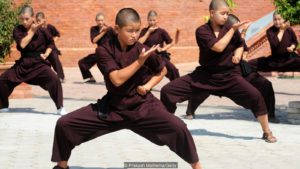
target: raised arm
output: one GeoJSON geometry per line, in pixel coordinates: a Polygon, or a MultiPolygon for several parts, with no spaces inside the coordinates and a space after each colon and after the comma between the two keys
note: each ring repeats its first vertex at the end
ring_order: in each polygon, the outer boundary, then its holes
{"type": "Polygon", "coordinates": [[[128,66],[118,70],[115,70],[109,73],[109,78],[113,84],[114,85],[117,87],[121,86],[123,84],[136,73],[145,62],[150,55],[157,50],[158,46],[157,44],[148,50],[146,52],[144,48],[138,58],[138,59],[128,66]]]}
{"type": "Polygon", "coordinates": [[[138,41],[143,44],[145,42],[152,32],[153,32],[159,27],[150,27],[145,33],[145,34],[140,37],[138,41]]]}
{"type": "Polygon", "coordinates": [[[35,33],[40,27],[42,25],[41,23],[39,24],[34,23],[30,26],[32,27],[27,31],[27,35],[23,38],[22,39],[20,42],[20,47],[23,49],[27,46],[32,39],[35,33]]]}
{"type": "Polygon", "coordinates": [[[211,51],[212,50],[216,52],[219,52],[220,53],[224,51],[224,50],[227,46],[231,40],[236,30],[240,29],[238,28],[245,24],[249,22],[247,21],[243,21],[245,22],[240,22],[232,25],[232,28],[219,40],[211,47],[211,51]]]}

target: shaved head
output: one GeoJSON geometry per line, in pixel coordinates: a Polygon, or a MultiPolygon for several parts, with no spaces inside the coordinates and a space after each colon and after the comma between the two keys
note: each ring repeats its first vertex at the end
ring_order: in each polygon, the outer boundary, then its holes
{"type": "Polygon", "coordinates": [[[39,12],[36,14],[36,18],[43,19],[45,19],[45,14],[43,12],[39,12]]]}
{"type": "Polygon", "coordinates": [[[140,17],[136,10],[135,10],[132,8],[124,8],[122,9],[117,13],[115,23],[117,25],[121,28],[128,25],[128,24],[133,23],[141,23],[140,17]]]}
{"type": "Polygon", "coordinates": [[[100,12],[96,14],[95,20],[96,20],[101,16],[104,18],[105,17],[103,13],[101,12],[100,12]]]}
{"type": "Polygon", "coordinates": [[[19,15],[23,15],[23,14],[27,13],[31,16],[33,17],[34,16],[34,12],[32,7],[28,5],[25,5],[25,6],[21,8],[19,15]]]}
{"type": "Polygon", "coordinates": [[[212,0],[209,6],[209,10],[217,10],[222,7],[228,7],[228,4],[223,0],[212,0]]]}
{"type": "Polygon", "coordinates": [[[157,17],[158,15],[156,11],[152,10],[151,9],[148,13],[148,18],[153,17],[157,17]]]}

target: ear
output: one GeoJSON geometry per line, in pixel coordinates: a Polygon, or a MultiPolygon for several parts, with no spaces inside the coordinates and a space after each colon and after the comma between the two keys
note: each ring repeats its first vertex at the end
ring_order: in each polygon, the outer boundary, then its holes
{"type": "Polygon", "coordinates": [[[119,32],[121,28],[117,25],[116,26],[115,24],[114,29],[117,34],[119,34],[119,32]]]}
{"type": "Polygon", "coordinates": [[[214,10],[210,10],[209,12],[210,16],[211,19],[215,11],[214,10]]]}

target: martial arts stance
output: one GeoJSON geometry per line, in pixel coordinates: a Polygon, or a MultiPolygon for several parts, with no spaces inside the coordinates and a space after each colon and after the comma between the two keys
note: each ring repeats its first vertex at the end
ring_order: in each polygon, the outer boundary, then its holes
{"type": "Polygon", "coordinates": [[[163,59],[166,63],[167,72],[166,77],[171,81],[179,77],[179,72],[175,65],[170,62],[170,55],[171,54],[166,51],[171,48],[174,44],[173,40],[172,39],[166,30],[159,27],[158,26],[158,22],[157,17],[158,15],[156,11],[152,10],[148,12],[148,18],[147,16],[148,23],[148,27],[143,29],[142,30],[140,35],[139,42],[149,47],[151,47],[156,44],[159,44],[159,48],[157,49],[157,53],[162,56],[163,59]]]}
{"type": "MultiPolygon", "coordinates": [[[[61,54],[61,53],[55,45],[55,47],[47,58],[46,60],[48,60],[60,79],[61,82],[64,82],[65,78],[65,77],[61,61],[60,61],[59,57],[61,54]]],[[[60,38],[60,34],[58,30],[52,25],[48,23],[47,23],[45,15],[43,12],[38,12],[36,15],[36,20],[38,24],[42,24],[42,27],[47,29],[50,34],[52,35],[54,42],[58,42],[56,41],[60,38]]]]}
{"type": "Polygon", "coordinates": [[[58,77],[52,70],[48,63],[45,60],[49,55],[54,48],[55,50],[54,42],[51,35],[49,34],[47,30],[41,27],[41,24],[34,23],[34,14],[33,10],[30,6],[26,6],[21,9],[20,15],[20,19],[22,24],[16,27],[13,32],[13,37],[17,44],[17,48],[21,54],[21,58],[17,60],[13,67],[3,73],[0,77],[0,105],[1,111],[9,111],[9,103],[8,99],[14,88],[23,82],[34,85],[38,85],[49,92],[50,96],[55,103],[57,110],[57,114],[64,114],[66,113],[63,107],[63,98],[62,87],[58,77]]]}
{"type": "MultiPolygon", "coordinates": [[[[272,83],[264,77],[260,75],[260,74],[253,70],[251,70],[250,66],[246,61],[248,53],[248,48],[245,42],[244,44],[244,51],[242,57],[242,59],[244,59],[243,63],[240,62],[241,68],[244,67],[244,72],[242,69],[241,71],[243,77],[259,91],[262,95],[266,104],[268,112],[269,121],[275,123],[279,123],[280,121],[275,116],[275,96],[273,88],[272,83]],[[247,69],[248,68],[247,72],[245,69],[247,69]]],[[[195,112],[197,108],[204,100],[200,100],[194,99],[193,100],[188,102],[188,105],[186,113],[187,114],[186,118],[189,119],[193,119],[195,115],[195,112]]],[[[234,24],[241,21],[234,15],[232,14],[229,14],[227,22],[234,24]]],[[[248,26],[246,25],[243,29],[241,33],[241,37],[244,39],[248,26]]]]}
{"type": "MultiPolygon", "coordinates": [[[[97,46],[101,46],[103,44],[107,41],[115,34],[113,28],[106,25],[104,21],[105,18],[103,13],[98,13],[96,16],[96,20],[95,18],[97,25],[90,28],[90,35],[91,41],[93,44],[97,44],[97,46]]],[[[83,79],[89,79],[85,82],[88,83],[95,83],[96,81],[92,74],[91,74],[90,70],[96,63],[99,69],[100,69],[98,64],[97,63],[99,59],[99,58],[94,52],[93,54],[89,54],[89,55],[83,58],[78,62],[79,66],[83,79]]]]}
{"type": "Polygon", "coordinates": [[[76,146],[99,136],[120,130],[125,128],[130,130],[158,145],[166,145],[179,156],[187,162],[191,164],[192,168],[197,169],[201,168],[193,139],[186,126],[179,118],[173,115],[166,110],[161,102],[151,94],[150,89],[160,82],[166,73],[166,69],[160,56],[156,55],[154,51],[158,49],[158,44],[145,51],[146,47],[137,41],[139,34],[141,23],[139,15],[133,8],[124,8],[119,11],[116,17],[116,24],[115,29],[117,34],[108,41],[96,49],[97,56],[100,57],[99,62],[101,73],[103,74],[108,92],[97,104],[91,104],[66,115],[59,119],[56,124],[54,142],[53,148],[52,161],[59,163],[53,169],[61,169],[68,168],[67,162],[70,157],[72,149],[76,146]]]}
{"type": "Polygon", "coordinates": [[[238,28],[246,23],[246,22],[237,23],[233,25],[226,23],[229,11],[228,6],[224,0],[213,0],[210,4],[209,8],[210,12],[210,21],[207,23],[199,27],[196,31],[196,37],[200,52],[200,62],[201,66],[197,67],[192,73],[179,78],[172,81],[162,88],[161,95],[161,100],[170,112],[175,113],[176,107],[176,103],[195,98],[203,101],[211,94],[219,96],[224,96],[229,98],[239,105],[251,110],[257,118],[262,127],[263,133],[263,139],[269,142],[276,142],[276,138],[272,134],[269,128],[268,122],[267,109],[263,98],[259,91],[243,78],[240,73],[240,67],[238,64],[242,56],[244,42],[239,33],[238,28]]]}

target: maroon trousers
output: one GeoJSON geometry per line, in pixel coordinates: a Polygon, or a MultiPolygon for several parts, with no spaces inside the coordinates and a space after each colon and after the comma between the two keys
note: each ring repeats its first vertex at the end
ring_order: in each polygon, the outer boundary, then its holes
{"type": "Polygon", "coordinates": [[[182,102],[188,100],[190,101],[196,99],[198,102],[194,102],[190,105],[191,109],[196,109],[198,105],[204,101],[211,94],[219,96],[224,96],[229,98],[237,104],[242,106],[247,109],[251,110],[255,116],[263,115],[267,113],[267,109],[263,98],[259,91],[255,88],[241,76],[236,75],[232,77],[231,83],[234,83],[230,87],[219,90],[214,89],[213,86],[209,90],[208,88],[204,89],[191,85],[193,81],[191,74],[189,74],[176,79],[169,83],[162,88],[161,93],[161,100],[169,112],[175,113],[176,109],[176,103],[182,102]]]}
{"type": "Polygon", "coordinates": [[[59,51],[57,50],[53,50],[50,55],[49,55],[47,59],[51,64],[51,65],[56,73],[57,73],[57,75],[60,79],[64,79],[65,77],[63,69],[62,64],[59,58],[59,51]]]}
{"type": "Polygon", "coordinates": [[[78,65],[79,63],[79,66],[83,79],[85,79],[93,77],[93,76],[90,71],[91,68],[98,62],[99,58],[94,52],[93,54],[89,54],[89,55],[79,60],[78,65]]]}
{"type": "MultiPolygon", "coordinates": [[[[51,98],[54,102],[57,108],[58,109],[63,106],[63,96],[61,83],[59,79],[56,74],[52,71],[50,67],[46,66],[44,67],[48,67],[48,68],[44,70],[40,73],[34,76],[23,82],[33,85],[38,85],[49,92],[51,98]]],[[[10,69],[5,72],[5,73],[1,75],[0,80],[0,108],[8,108],[9,106],[9,99],[8,99],[11,94],[16,86],[17,86],[21,83],[20,81],[16,82],[12,81],[7,78],[3,77],[7,74],[13,75],[14,73],[14,69],[10,69]]]]}
{"type": "MultiPolygon", "coordinates": [[[[275,96],[272,84],[271,82],[262,76],[257,73],[258,72],[253,72],[244,78],[258,90],[262,95],[264,99],[268,112],[268,116],[271,117],[275,117],[275,96]]],[[[202,97],[189,100],[186,113],[188,115],[195,115],[195,112],[199,105],[210,95],[207,95],[207,97],[202,97]]]]}
{"type": "Polygon", "coordinates": [[[300,57],[298,56],[292,58],[288,56],[280,57],[276,58],[276,57],[269,56],[271,57],[264,57],[256,59],[249,61],[249,64],[258,71],[268,72],[271,71],[287,72],[291,71],[300,72],[300,57]]]}
{"type": "Polygon", "coordinates": [[[71,152],[74,147],[82,143],[103,135],[123,129],[128,129],[156,144],[161,146],[166,145],[174,152],[189,163],[194,163],[199,160],[193,139],[184,122],[177,117],[169,113],[164,107],[159,100],[152,96],[148,101],[143,103],[133,110],[126,112],[109,112],[107,119],[99,119],[92,105],[81,108],[58,119],[55,129],[52,159],[53,162],[66,161],[70,158],[71,152]]]}

